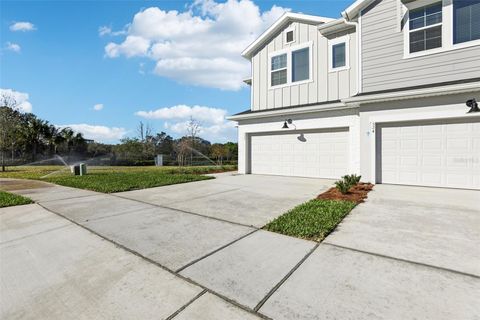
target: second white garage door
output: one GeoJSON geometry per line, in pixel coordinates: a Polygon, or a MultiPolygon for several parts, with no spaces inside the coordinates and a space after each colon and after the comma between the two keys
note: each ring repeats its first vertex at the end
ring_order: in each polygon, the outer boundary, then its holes
{"type": "Polygon", "coordinates": [[[279,133],[251,135],[250,142],[250,172],[254,174],[262,174],[336,179],[348,173],[349,135],[348,128],[288,133],[277,134],[279,133]]]}
{"type": "Polygon", "coordinates": [[[380,149],[377,159],[377,182],[412,185],[476,189],[480,189],[480,119],[476,119],[423,122],[417,122],[382,125],[377,132],[377,145],[380,149]]]}

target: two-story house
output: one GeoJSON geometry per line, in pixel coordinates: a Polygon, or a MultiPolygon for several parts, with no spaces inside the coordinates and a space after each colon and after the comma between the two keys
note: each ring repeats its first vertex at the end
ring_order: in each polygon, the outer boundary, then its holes
{"type": "Polygon", "coordinates": [[[251,108],[229,118],[238,122],[239,172],[244,173],[326,178],[337,178],[348,173],[361,174],[365,182],[480,189],[480,112],[475,112],[475,100],[480,101],[480,0],[358,0],[343,12],[340,20],[300,14],[286,13],[243,52],[243,56],[251,61],[251,78],[245,81],[251,85],[251,108]]]}

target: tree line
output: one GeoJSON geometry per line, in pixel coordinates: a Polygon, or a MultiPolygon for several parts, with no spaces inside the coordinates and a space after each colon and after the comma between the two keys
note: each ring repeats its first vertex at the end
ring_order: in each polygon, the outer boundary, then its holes
{"type": "Polygon", "coordinates": [[[57,154],[69,163],[79,161],[87,161],[92,164],[103,165],[153,165],[155,156],[159,154],[164,155],[164,165],[186,165],[221,164],[236,164],[238,151],[238,143],[228,142],[224,144],[217,143],[213,144],[199,136],[199,123],[192,118],[189,122],[186,133],[183,137],[176,139],[164,132],[156,133],[150,126],[140,122],[138,127],[136,136],[124,138],[117,144],[105,144],[86,139],[81,133],[76,132],[70,128],[60,128],[42,119],[31,113],[23,113],[18,108],[18,104],[12,96],[4,94],[0,97],[0,160],[3,172],[8,165],[18,165],[31,163],[58,164],[57,154]]]}

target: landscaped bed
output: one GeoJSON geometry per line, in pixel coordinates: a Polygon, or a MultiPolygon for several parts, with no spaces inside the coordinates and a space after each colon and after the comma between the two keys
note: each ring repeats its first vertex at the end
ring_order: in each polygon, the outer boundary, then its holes
{"type": "Polygon", "coordinates": [[[0,178],[14,178],[39,180],[56,184],[72,187],[107,193],[127,191],[182,183],[212,179],[214,178],[203,174],[222,172],[235,170],[236,166],[220,166],[184,167],[89,167],[87,176],[73,176],[65,167],[57,166],[33,166],[31,167],[15,167],[11,168],[6,172],[0,172],[0,178]]]}
{"type": "Polygon", "coordinates": [[[33,203],[31,199],[18,195],[3,191],[0,190],[0,208],[13,206],[22,205],[33,203]]]}
{"type": "Polygon", "coordinates": [[[367,197],[368,192],[372,190],[373,185],[368,183],[359,183],[360,177],[348,176],[346,177],[354,178],[353,182],[345,178],[337,183],[337,187],[332,188],[321,194],[316,198],[300,205],[294,208],[266,225],[264,229],[270,231],[300,238],[320,242],[330,233],[334,230],[339,223],[345,218],[356,205],[364,201],[367,197]]]}

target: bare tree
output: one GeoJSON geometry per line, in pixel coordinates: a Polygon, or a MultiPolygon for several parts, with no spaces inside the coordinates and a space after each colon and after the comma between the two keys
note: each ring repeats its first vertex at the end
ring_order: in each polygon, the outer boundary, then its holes
{"type": "Polygon", "coordinates": [[[201,125],[197,120],[192,117],[190,117],[190,119],[187,124],[187,135],[189,136],[191,140],[190,153],[190,163],[192,166],[193,160],[193,151],[195,148],[195,141],[201,129],[201,125]]]}
{"type": "Polygon", "coordinates": [[[18,108],[18,104],[14,96],[10,94],[3,92],[0,97],[0,143],[1,155],[2,171],[5,171],[5,165],[6,167],[5,158],[5,154],[8,148],[14,146],[16,141],[15,140],[16,122],[13,114],[16,110],[18,108]]]}

